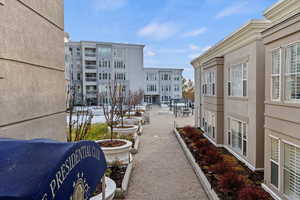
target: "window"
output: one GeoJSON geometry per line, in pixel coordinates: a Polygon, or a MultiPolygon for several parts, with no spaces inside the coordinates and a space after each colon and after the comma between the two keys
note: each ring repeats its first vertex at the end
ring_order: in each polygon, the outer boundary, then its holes
{"type": "Polygon", "coordinates": [[[271,161],[270,159],[271,165],[271,184],[277,188],[278,188],[279,178],[279,140],[274,138],[271,138],[271,161]]]}
{"type": "Polygon", "coordinates": [[[284,193],[289,199],[293,200],[300,199],[300,148],[298,148],[292,145],[288,144],[284,144],[284,193]]]}
{"type": "Polygon", "coordinates": [[[230,136],[230,138],[228,138],[228,144],[234,149],[242,154],[242,155],[247,156],[247,124],[241,121],[231,118],[229,118],[229,122],[228,123],[229,127],[228,134],[229,132],[228,137],[230,136]]]}
{"type": "Polygon", "coordinates": [[[204,128],[208,137],[215,139],[215,126],[216,122],[215,119],[216,121],[215,113],[214,113],[210,111],[204,111],[204,117],[203,121],[205,122],[204,124],[204,128]]]}
{"type": "Polygon", "coordinates": [[[280,98],[280,83],[281,65],[281,50],[279,49],[275,49],[277,50],[272,51],[272,67],[271,84],[272,89],[271,92],[271,96],[272,100],[279,100],[280,98]]]}
{"type": "Polygon", "coordinates": [[[298,43],[287,47],[286,52],[286,57],[285,78],[285,86],[286,86],[285,90],[285,94],[286,100],[293,101],[299,101],[300,99],[300,43],[298,43]]]}
{"type": "Polygon", "coordinates": [[[233,65],[229,68],[228,73],[228,95],[231,96],[239,97],[243,97],[247,96],[247,84],[248,68],[248,64],[246,63],[242,64],[233,65]]]}
{"type": "Polygon", "coordinates": [[[79,73],[77,73],[77,80],[81,80],[81,74],[79,73]]]}
{"type": "Polygon", "coordinates": [[[214,96],[215,94],[215,71],[207,71],[205,72],[204,73],[203,82],[202,89],[203,87],[202,91],[203,89],[203,94],[207,96],[214,96]]]}

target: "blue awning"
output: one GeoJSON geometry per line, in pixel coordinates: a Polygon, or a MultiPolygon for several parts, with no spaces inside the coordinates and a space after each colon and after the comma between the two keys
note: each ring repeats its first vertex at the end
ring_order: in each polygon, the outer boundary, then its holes
{"type": "Polygon", "coordinates": [[[0,139],[0,200],[75,200],[77,196],[83,195],[84,200],[90,197],[94,191],[99,181],[104,174],[107,167],[104,155],[100,147],[96,143],[87,141],[72,143],[64,143],[51,140],[39,139],[26,141],[22,140],[6,139],[0,139]]]}

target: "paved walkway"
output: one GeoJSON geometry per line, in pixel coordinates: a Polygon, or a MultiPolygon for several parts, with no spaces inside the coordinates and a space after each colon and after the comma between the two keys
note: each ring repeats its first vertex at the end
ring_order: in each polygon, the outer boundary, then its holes
{"type": "MultiPolygon", "coordinates": [[[[173,116],[165,112],[161,114],[161,109],[157,108],[153,108],[150,113],[151,124],[144,127],[144,133],[141,138],[141,144],[139,152],[135,157],[136,164],[131,178],[127,200],[205,200],[207,199],[206,195],[196,177],[191,167],[185,157],[181,148],[172,132],[174,120],[173,116]]],[[[194,123],[186,118],[182,121],[190,122],[194,123]]],[[[181,121],[178,117],[177,121],[181,121]]]]}

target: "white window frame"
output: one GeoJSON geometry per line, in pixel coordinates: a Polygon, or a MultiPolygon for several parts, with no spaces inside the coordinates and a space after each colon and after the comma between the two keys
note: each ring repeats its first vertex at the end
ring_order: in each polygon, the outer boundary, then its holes
{"type": "Polygon", "coordinates": [[[271,87],[270,89],[271,95],[271,100],[274,101],[280,101],[281,99],[281,93],[282,93],[281,91],[282,87],[281,89],[282,75],[282,49],[280,48],[276,48],[271,51],[271,59],[272,57],[271,64],[272,62],[271,69],[271,85],[270,83],[271,87]],[[279,50],[279,74],[273,74],[273,53],[279,50]],[[273,96],[273,78],[275,77],[279,77],[279,95],[277,99],[274,99],[273,96]]]}
{"type": "MultiPolygon", "coordinates": [[[[285,144],[290,145],[296,148],[300,149],[300,146],[288,141],[284,140],[282,140],[283,144],[283,154],[285,157],[285,144]]],[[[283,195],[288,199],[290,199],[289,195],[288,197],[284,190],[285,185],[284,184],[284,180],[283,183],[283,195]]],[[[284,174],[285,166],[283,162],[283,164],[283,181],[284,179],[284,174]]],[[[284,163],[285,158],[284,156],[283,161],[284,163]]],[[[299,176],[298,179],[300,178],[299,176]]]]}
{"type": "Polygon", "coordinates": [[[280,176],[281,168],[281,164],[280,166],[281,161],[280,156],[281,158],[281,142],[279,138],[271,135],[269,136],[270,138],[270,142],[271,148],[270,153],[271,151],[270,162],[270,184],[279,191],[279,190],[281,187],[281,180],[280,176]],[[271,182],[271,175],[272,177],[271,170],[271,162],[275,163],[276,165],[277,163],[278,168],[278,172],[277,177],[278,175],[278,186],[273,185],[271,182]],[[272,157],[272,139],[278,141],[278,161],[273,160],[272,157]]]}
{"type": "Polygon", "coordinates": [[[216,70],[206,70],[208,71],[204,71],[203,75],[203,79],[202,90],[203,96],[216,96],[216,70]]]}
{"type": "MultiPolygon", "coordinates": [[[[228,116],[227,119],[229,119],[228,124],[228,133],[230,133],[230,142],[232,143],[228,144],[228,145],[238,152],[241,153],[239,154],[245,157],[248,157],[248,150],[249,146],[248,141],[248,123],[247,123],[243,121],[230,116],[228,116]],[[241,137],[241,149],[234,147],[233,146],[233,133],[231,129],[232,121],[233,120],[239,122],[240,122],[242,127],[241,128],[242,133],[241,137]],[[246,143],[246,155],[244,155],[244,140],[246,143]],[[246,128],[246,133],[244,133],[244,124],[246,128]]],[[[228,140],[229,136],[227,139],[228,140]]]]}
{"type": "Polygon", "coordinates": [[[228,68],[227,73],[228,73],[227,76],[228,80],[227,81],[227,88],[230,83],[230,90],[229,92],[229,87],[227,93],[230,92],[227,96],[234,97],[238,97],[247,98],[248,96],[248,84],[249,69],[248,71],[249,66],[248,62],[243,62],[245,63],[239,63],[230,65],[228,68]],[[241,95],[233,95],[233,80],[232,82],[233,77],[232,72],[232,68],[235,67],[239,66],[239,64],[242,69],[241,70],[241,83],[242,87],[241,95]],[[244,79],[244,66],[246,69],[246,75],[247,75],[244,79]],[[246,85],[245,92],[244,90],[244,81],[246,81],[246,85]],[[244,91],[246,94],[247,95],[244,95],[244,91]]]}
{"type": "MultiPolygon", "coordinates": [[[[300,41],[299,41],[292,43],[286,46],[285,49],[285,59],[283,69],[284,75],[284,101],[288,103],[300,103],[300,98],[298,99],[292,99],[291,96],[288,100],[287,97],[287,77],[291,76],[292,75],[300,76],[300,72],[288,73],[287,72],[287,61],[288,63],[287,53],[289,48],[296,45],[296,46],[299,45],[300,47],[300,41]]],[[[295,60],[299,59],[300,60],[298,57],[296,53],[296,58],[295,60]]],[[[297,85],[297,78],[295,84],[297,85]]],[[[297,66],[296,67],[297,69],[297,66]]],[[[299,84],[300,86],[300,83],[299,84]]]]}

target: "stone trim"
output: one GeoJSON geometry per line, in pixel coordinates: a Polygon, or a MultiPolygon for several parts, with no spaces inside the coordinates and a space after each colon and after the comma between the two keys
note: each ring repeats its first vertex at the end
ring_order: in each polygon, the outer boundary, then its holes
{"type": "Polygon", "coordinates": [[[193,59],[191,63],[192,65],[198,67],[202,65],[204,63],[215,57],[219,57],[229,53],[235,50],[245,46],[249,44],[254,41],[258,40],[262,38],[261,33],[264,30],[270,25],[270,21],[266,20],[252,20],[246,24],[223,40],[215,45],[203,54],[197,58],[193,59]]]}
{"type": "MultiPolygon", "coordinates": [[[[64,31],[64,27],[62,27],[58,25],[50,19],[49,18],[44,16],[36,10],[30,6],[25,3],[24,0],[17,0],[17,1],[30,10],[45,20],[49,23],[56,27],[57,28],[62,31],[64,31]]],[[[3,1],[5,0],[1,0],[3,1]]]]}
{"type": "Polygon", "coordinates": [[[121,188],[118,188],[116,189],[115,198],[120,199],[124,199],[126,197],[128,190],[129,182],[131,177],[132,171],[134,167],[134,159],[132,162],[128,164],[125,174],[123,179],[121,188]]]}
{"type": "Polygon", "coordinates": [[[63,111],[61,111],[49,114],[44,115],[31,118],[22,120],[20,121],[14,122],[10,122],[12,123],[1,125],[0,123],[0,128],[2,128],[15,125],[18,124],[24,123],[35,120],[49,117],[55,115],[61,114],[66,112],[65,110],[63,111]]]}

